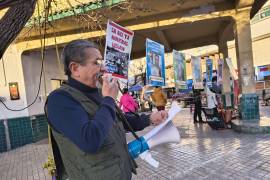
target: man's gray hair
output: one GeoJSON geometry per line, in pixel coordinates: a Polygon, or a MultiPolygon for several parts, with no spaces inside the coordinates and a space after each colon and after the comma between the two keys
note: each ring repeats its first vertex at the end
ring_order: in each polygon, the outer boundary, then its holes
{"type": "Polygon", "coordinates": [[[61,58],[64,66],[64,71],[66,75],[70,76],[71,74],[71,72],[69,68],[70,63],[73,62],[80,63],[78,64],[84,65],[86,64],[87,54],[85,53],[85,49],[88,48],[93,48],[98,49],[98,46],[93,42],[85,40],[79,39],[80,40],[75,40],[68,43],[64,48],[62,52],[61,58]]]}

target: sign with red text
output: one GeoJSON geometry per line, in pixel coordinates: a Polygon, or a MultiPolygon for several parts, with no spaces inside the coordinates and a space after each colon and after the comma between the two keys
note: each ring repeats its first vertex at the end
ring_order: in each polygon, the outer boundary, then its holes
{"type": "Polygon", "coordinates": [[[107,26],[106,39],[106,43],[104,57],[104,64],[106,71],[116,77],[126,80],[128,79],[128,65],[130,58],[131,51],[132,45],[132,41],[134,34],[134,32],[127,29],[111,21],[108,21],[107,26]]]}

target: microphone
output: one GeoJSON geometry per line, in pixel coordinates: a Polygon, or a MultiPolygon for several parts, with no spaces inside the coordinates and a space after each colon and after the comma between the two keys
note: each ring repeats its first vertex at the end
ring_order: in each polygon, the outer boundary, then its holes
{"type": "MultiPolygon", "coordinates": [[[[100,72],[96,75],[98,81],[101,85],[102,86],[103,85],[103,81],[102,76],[103,78],[104,73],[100,72]]],[[[113,79],[111,74],[107,74],[109,75],[107,76],[109,80],[110,84],[111,83],[113,79]]],[[[119,81],[117,81],[118,88],[121,93],[122,93],[122,90],[121,90],[119,81]]]]}

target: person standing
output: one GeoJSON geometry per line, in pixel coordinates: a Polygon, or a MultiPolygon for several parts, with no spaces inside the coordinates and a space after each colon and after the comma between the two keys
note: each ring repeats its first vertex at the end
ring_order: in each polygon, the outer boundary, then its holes
{"type": "Polygon", "coordinates": [[[162,92],[162,88],[157,86],[156,86],[151,97],[158,111],[166,110],[165,109],[165,107],[167,103],[167,99],[165,94],[162,92]]]}
{"type": "Polygon", "coordinates": [[[202,110],[201,95],[201,93],[199,89],[194,89],[194,85],[192,89],[193,90],[194,100],[195,107],[194,110],[193,122],[196,123],[203,123],[201,114],[202,110]],[[198,116],[198,121],[197,119],[198,116]]]}
{"type": "Polygon", "coordinates": [[[142,102],[142,103],[144,107],[146,102],[147,102],[149,107],[149,109],[152,113],[152,111],[153,106],[151,98],[151,94],[146,92],[146,90],[147,90],[149,86],[144,86],[142,89],[141,96],[140,98],[142,102]]]}
{"type": "Polygon", "coordinates": [[[54,158],[56,164],[57,178],[59,180],[65,179],[76,180],[101,180],[105,179],[124,180],[130,180],[132,177],[132,172],[136,174],[136,163],[131,157],[128,150],[126,141],[125,130],[131,130],[131,126],[135,131],[143,129],[151,124],[157,125],[164,121],[168,115],[166,111],[153,113],[150,115],[130,116],[123,114],[116,104],[115,100],[118,93],[118,86],[117,79],[113,77],[110,79],[107,74],[103,75],[105,70],[101,63],[102,57],[97,45],[92,42],[85,40],[74,40],[65,46],[62,53],[62,58],[65,73],[68,77],[68,81],[59,88],[50,93],[45,106],[45,112],[51,129],[50,133],[54,158]],[[97,88],[102,86],[102,90],[97,88]],[[102,75],[102,82],[100,81],[102,75]]]}
{"type": "Polygon", "coordinates": [[[119,106],[123,111],[124,112],[130,114],[131,114],[135,113],[138,109],[138,105],[131,95],[128,93],[128,89],[126,88],[123,89],[123,94],[120,99],[119,106]]]}

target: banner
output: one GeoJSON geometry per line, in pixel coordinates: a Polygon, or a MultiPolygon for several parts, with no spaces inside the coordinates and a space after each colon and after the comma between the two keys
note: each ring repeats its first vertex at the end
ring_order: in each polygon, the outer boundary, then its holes
{"type": "Polygon", "coordinates": [[[234,80],[237,80],[238,78],[238,76],[232,63],[231,58],[226,58],[226,61],[230,71],[230,73],[234,80]]]}
{"type": "Polygon", "coordinates": [[[108,21],[107,26],[106,38],[106,42],[104,56],[104,64],[106,71],[114,76],[119,78],[125,82],[127,81],[128,77],[128,65],[130,58],[132,44],[132,40],[135,33],[111,21],[108,21]]]}
{"type": "Polygon", "coordinates": [[[147,39],[146,42],[146,62],[147,66],[146,71],[147,84],[149,84],[153,86],[165,86],[165,71],[164,52],[164,46],[160,44],[149,39],[147,39]]]}
{"type": "Polygon", "coordinates": [[[212,78],[213,74],[212,76],[213,72],[213,60],[211,59],[207,59],[206,62],[206,83],[208,87],[212,87],[212,78]]]}
{"type": "Polygon", "coordinates": [[[174,73],[175,87],[176,87],[180,89],[187,89],[186,76],[186,63],[184,54],[179,52],[175,50],[173,50],[173,57],[174,73]]]}
{"type": "Polygon", "coordinates": [[[193,79],[193,83],[194,89],[202,89],[204,88],[203,85],[201,73],[201,57],[197,57],[193,56],[191,58],[192,73],[193,79]]]}
{"type": "Polygon", "coordinates": [[[224,62],[223,59],[219,59],[218,61],[217,74],[217,84],[220,85],[222,84],[222,76],[223,62],[224,62]]]}

